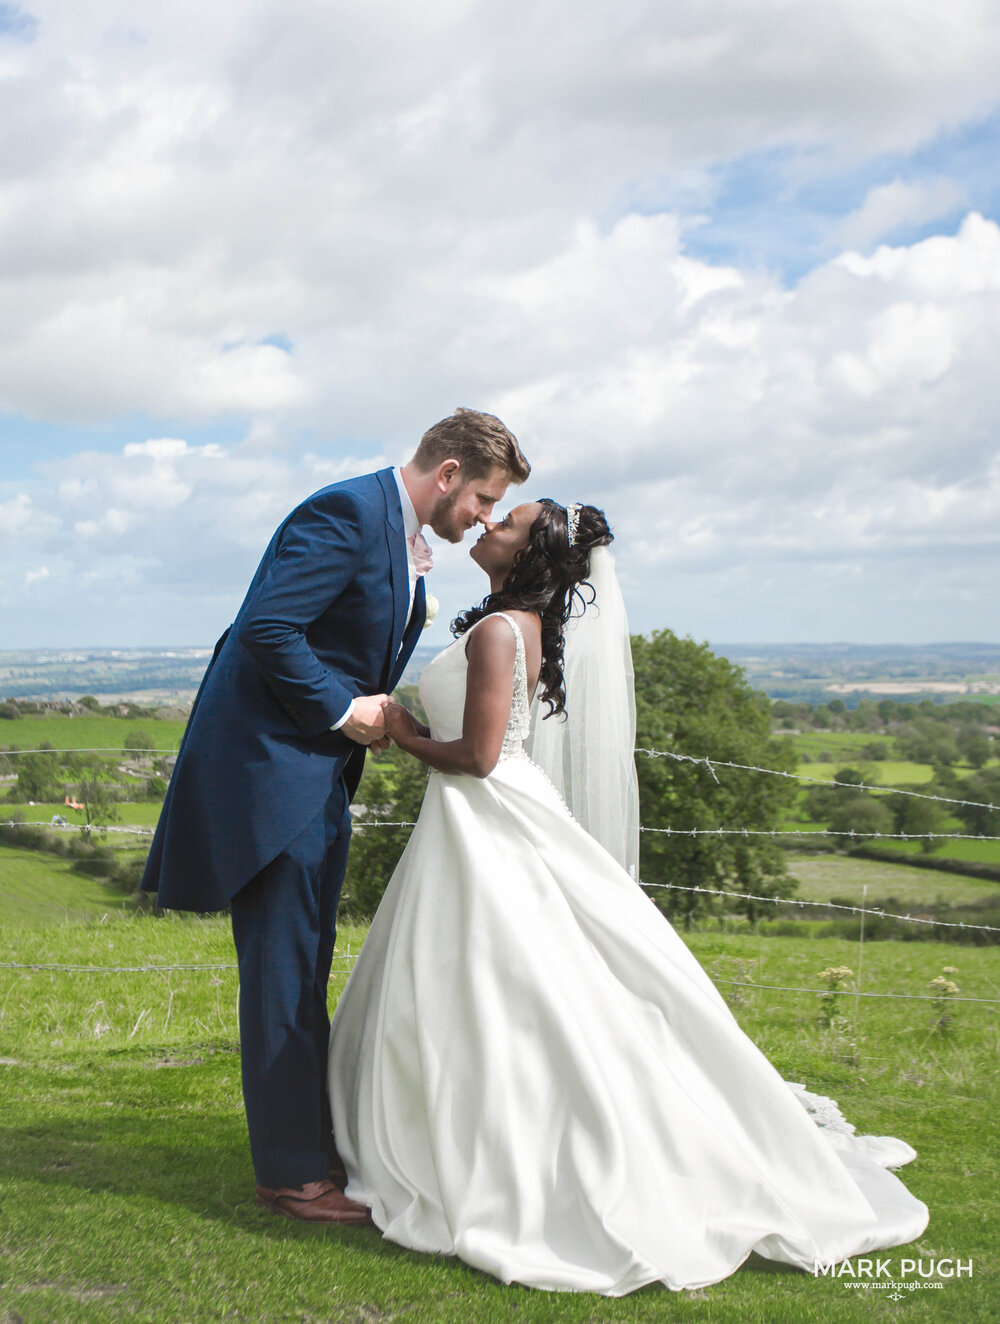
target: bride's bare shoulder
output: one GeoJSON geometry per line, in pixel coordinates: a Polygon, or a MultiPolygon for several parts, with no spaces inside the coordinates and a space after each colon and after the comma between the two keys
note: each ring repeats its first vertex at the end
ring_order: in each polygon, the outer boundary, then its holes
{"type": "Polygon", "coordinates": [[[471,654],[473,650],[494,652],[499,651],[502,655],[513,654],[515,647],[515,638],[510,626],[511,620],[516,624],[529,647],[540,638],[540,619],[535,613],[521,610],[509,610],[502,613],[496,612],[482,618],[468,633],[466,652],[471,654]]]}
{"type": "Polygon", "coordinates": [[[515,645],[514,636],[509,623],[496,613],[491,613],[478,621],[466,634],[466,651],[467,655],[500,652],[513,654],[515,645]]]}
{"type": "Polygon", "coordinates": [[[540,638],[541,632],[541,619],[537,613],[525,610],[517,609],[507,611],[505,614],[516,622],[526,640],[540,638]]]}

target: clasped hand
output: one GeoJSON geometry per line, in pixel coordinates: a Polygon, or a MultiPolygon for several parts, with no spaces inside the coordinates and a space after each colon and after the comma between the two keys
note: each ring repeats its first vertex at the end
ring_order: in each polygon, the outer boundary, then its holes
{"type": "Polygon", "coordinates": [[[342,728],[345,735],[356,742],[367,746],[369,750],[377,754],[387,749],[394,740],[398,743],[409,734],[419,733],[413,717],[407,709],[384,694],[369,696],[358,696],[353,703],[350,716],[342,728]]]}
{"type": "Polygon", "coordinates": [[[382,704],[383,717],[387,734],[401,747],[406,738],[412,735],[423,734],[412,714],[405,707],[388,698],[382,704]]]}
{"type": "Polygon", "coordinates": [[[387,732],[383,712],[383,704],[388,702],[388,696],[383,694],[368,696],[357,696],[353,702],[350,716],[341,728],[344,734],[353,741],[366,746],[374,753],[378,753],[389,747],[391,741],[387,732]]]}

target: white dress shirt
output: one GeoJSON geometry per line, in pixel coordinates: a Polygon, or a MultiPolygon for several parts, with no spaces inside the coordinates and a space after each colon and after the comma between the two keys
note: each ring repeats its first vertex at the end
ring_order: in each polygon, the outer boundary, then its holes
{"type": "Polygon", "coordinates": [[[399,492],[402,512],[407,557],[409,601],[407,613],[407,625],[412,612],[417,578],[412,551],[409,540],[422,529],[420,522],[402,477],[400,469],[393,468],[392,473],[399,492]]]}

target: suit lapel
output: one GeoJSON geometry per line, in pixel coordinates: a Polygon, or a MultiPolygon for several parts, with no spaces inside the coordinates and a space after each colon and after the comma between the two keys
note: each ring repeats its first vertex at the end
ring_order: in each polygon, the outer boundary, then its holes
{"type": "Polygon", "coordinates": [[[399,652],[391,669],[390,682],[387,688],[390,693],[396,687],[416,644],[424,625],[426,614],[426,590],[423,576],[418,576],[415,590],[413,610],[403,638],[399,652]]]}
{"type": "Polygon", "coordinates": [[[392,627],[383,674],[388,677],[393,673],[399,645],[403,636],[409,599],[408,567],[399,492],[390,469],[380,470],[376,475],[382,487],[386,506],[386,543],[389,559],[390,581],[393,608],[392,627]]]}

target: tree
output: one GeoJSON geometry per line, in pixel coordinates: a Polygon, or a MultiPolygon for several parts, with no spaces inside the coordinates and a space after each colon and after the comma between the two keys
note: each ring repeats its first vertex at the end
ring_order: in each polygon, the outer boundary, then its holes
{"type": "Polygon", "coordinates": [[[872,740],[862,747],[859,752],[863,758],[876,762],[888,760],[890,756],[890,750],[887,742],[883,740],[872,740]]]}
{"type": "Polygon", "coordinates": [[[869,699],[861,699],[855,709],[849,714],[848,725],[852,731],[879,730],[883,724],[882,719],[874,702],[869,699]]]}
{"type": "Polygon", "coordinates": [[[850,846],[850,832],[863,836],[875,833],[891,834],[897,826],[890,797],[873,794],[864,787],[873,779],[860,768],[842,767],[835,772],[832,784],[825,786],[819,785],[810,787],[804,799],[805,812],[815,822],[826,823],[830,831],[837,834],[834,842],[839,850],[850,846]]]}
{"type": "Polygon", "coordinates": [[[126,755],[132,753],[147,753],[156,751],[155,739],[146,731],[141,729],[132,729],[126,735],[123,741],[122,753],[126,755]]]}
{"type": "Polygon", "coordinates": [[[62,800],[63,792],[59,780],[59,756],[54,752],[33,752],[19,755],[16,761],[17,773],[17,782],[9,798],[18,802],[42,802],[62,800]]]}
{"type": "Polygon", "coordinates": [[[964,760],[974,768],[980,769],[988,762],[991,752],[990,738],[982,726],[970,723],[961,725],[956,737],[956,743],[959,753],[964,760]]]}
{"type": "Polygon", "coordinates": [[[955,741],[945,725],[922,712],[917,718],[907,723],[897,732],[896,739],[897,750],[902,758],[916,762],[949,765],[957,761],[958,751],[955,741]]]}
{"type": "Polygon", "coordinates": [[[991,809],[982,805],[1000,806],[1000,768],[983,768],[972,774],[962,785],[961,799],[976,803],[968,804],[957,804],[952,807],[954,813],[963,823],[969,832],[984,835],[1000,835],[1000,808],[991,809]]]}
{"type": "Polygon", "coordinates": [[[84,836],[89,838],[92,832],[120,821],[121,816],[118,807],[118,796],[117,789],[111,779],[112,773],[106,764],[94,762],[87,770],[80,784],[79,795],[84,807],[85,823],[82,830],[84,836]]]}
{"type": "Polygon", "coordinates": [[[863,798],[865,793],[861,788],[865,778],[861,770],[850,767],[842,767],[833,774],[832,782],[828,784],[810,786],[804,797],[804,809],[809,819],[814,822],[822,823],[830,821],[844,804],[855,805],[863,798]]]}
{"type": "MultiPolygon", "coordinates": [[[[920,835],[941,832],[945,817],[941,808],[934,801],[899,795],[895,797],[894,820],[896,830],[901,833],[920,836],[921,851],[925,854],[931,854],[943,844],[940,840],[928,835],[920,835]]],[[[928,793],[939,793],[942,788],[933,785],[928,788],[928,793]]]]}
{"type": "MultiPolygon", "coordinates": [[[[839,834],[855,832],[863,836],[874,833],[892,833],[894,824],[892,812],[884,800],[874,797],[866,792],[858,790],[846,799],[842,799],[829,816],[830,830],[839,834]]],[[[850,842],[849,837],[840,836],[837,843],[841,848],[850,842]]]]}
{"type": "MultiPolygon", "coordinates": [[[[796,766],[791,744],[770,737],[770,705],[765,695],[747,685],[743,671],[701,644],[664,630],[631,638],[636,679],[637,747],[789,771],[796,766]]],[[[715,777],[706,765],[637,755],[641,821],[646,828],[696,829],[737,828],[768,831],[776,827],[796,794],[792,781],[760,773],[720,769],[715,777]]],[[[786,874],[783,852],[769,836],[684,836],[646,831],[642,834],[640,871],[643,883],[733,890],[779,896],[790,895],[796,885],[786,874]]],[[[667,915],[681,917],[686,923],[709,907],[702,893],[654,889],[650,892],[667,915]]],[[[747,899],[741,908],[753,920],[760,907],[747,899]]]]}

